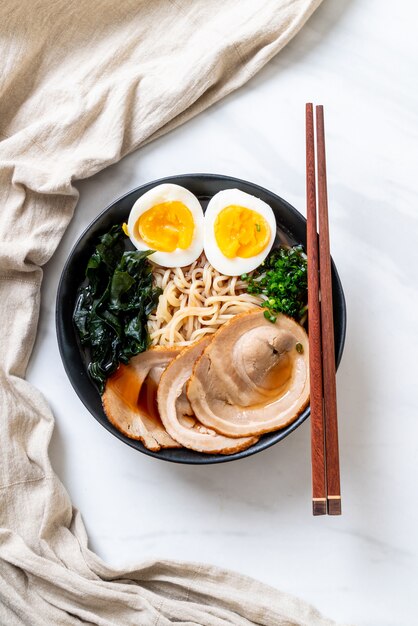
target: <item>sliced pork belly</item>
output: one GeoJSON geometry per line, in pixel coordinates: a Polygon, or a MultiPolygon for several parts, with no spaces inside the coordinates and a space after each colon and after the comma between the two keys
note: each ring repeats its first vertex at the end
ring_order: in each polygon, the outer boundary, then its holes
{"type": "Polygon", "coordinates": [[[170,361],[181,351],[181,347],[154,347],[132,358],[128,365],[121,364],[118,369],[107,381],[102,400],[104,410],[109,420],[117,429],[130,438],[140,440],[148,449],[156,451],[162,448],[169,448],[182,447],[166,431],[159,416],[157,406],[157,387],[162,373],[170,361]]]}
{"type": "Polygon", "coordinates": [[[264,310],[255,310],[234,317],[217,331],[197,361],[187,387],[187,395],[196,418],[203,424],[221,434],[231,437],[238,437],[258,435],[285,427],[303,411],[309,402],[309,369],[308,338],[306,332],[296,321],[279,313],[274,324],[264,317],[264,310]]]}
{"type": "Polygon", "coordinates": [[[232,438],[220,435],[213,430],[201,424],[196,418],[185,393],[185,386],[191,374],[196,360],[211,341],[211,338],[204,338],[198,342],[184,349],[168,366],[163,373],[159,382],[157,395],[159,412],[162,421],[167,431],[171,436],[185,447],[200,452],[212,454],[230,454],[245,449],[257,441],[257,437],[232,438]]]}

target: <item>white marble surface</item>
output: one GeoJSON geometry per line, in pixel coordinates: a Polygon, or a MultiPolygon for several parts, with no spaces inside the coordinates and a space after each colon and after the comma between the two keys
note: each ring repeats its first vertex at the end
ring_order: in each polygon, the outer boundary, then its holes
{"type": "Polygon", "coordinates": [[[385,0],[327,0],[292,43],[245,87],[178,130],[124,159],[121,163],[78,185],[81,195],[77,213],[57,253],[46,269],[39,333],[28,378],[42,390],[54,410],[57,422],[50,449],[53,465],[82,512],[93,549],[112,564],[130,564],[157,557],[204,561],[235,569],[304,598],[335,619],[360,625],[398,626],[417,624],[418,518],[417,312],[418,222],[415,204],[418,192],[417,157],[417,4],[411,0],[395,3],[385,0]],[[324,103],[326,110],[332,249],[346,292],[349,320],[345,353],[338,375],[343,501],[342,518],[312,518],[310,511],[309,423],[277,446],[244,461],[209,467],[178,466],[149,459],[115,439],[88,414],[68,382],[59,357],[54,326],[54,300],[62,265],[79,233],[110,201],[144,182],[175,173],[214,172],[240,176],[270,188],[304,211],[304,104],[308,99],[324,103]]]}

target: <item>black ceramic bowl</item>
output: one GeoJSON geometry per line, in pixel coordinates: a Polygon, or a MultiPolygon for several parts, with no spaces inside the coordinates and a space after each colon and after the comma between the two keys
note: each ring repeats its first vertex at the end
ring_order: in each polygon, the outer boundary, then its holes
{"type": "MultiPolygon", "coordinates": [[[[82,282],[87,261],[93,251],[99,235],[107,231],[112,225],[126,221],[132,205],[139,197],[157,184],[168,183],[175,183],[185,187],[197,196],[205,209],[210,198],[221,190],[229,188],[238,188],[263,200],[271,206],[275,214],[278,228],[278,242],[283,238],[306,245],[306,220],[298,211],[280,197],[257,185],[243,180],[219,175],[205,174],[191,174],[175,176],[154,181],[133,190],[114,202],[93,221],[77,241],[64,267],[58,288],[56,308],[56,324],[59,348],[66,372],[77,394],[88,410],[107,430],[130,446],[150,456],[168,461],[190,464],[207,464],[225,462],[245,457],[261,451],[282,440],[299,426],[310,415],[309,407],[289,426],[281,430],[263,435],[258,442],[246,450],[229,455],[210,455],[198,453],[187,449],[163,449],[157,452],[148,451],[140,441],[128,438],[115,428],[108,420],[103,410],[99,393],[87,374],[82,351],[72,320],[72,315],[78,286],[82,282]]],[[[344,346],[346,323],[346,311],[344,295],[340,280],[334,264],[332,264],[333,294],[336,364],[340,362],[344,346]]]]}

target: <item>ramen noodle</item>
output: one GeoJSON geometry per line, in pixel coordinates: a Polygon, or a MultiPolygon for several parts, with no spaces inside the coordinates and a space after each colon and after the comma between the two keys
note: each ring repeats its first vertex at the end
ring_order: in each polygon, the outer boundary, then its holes
{"type": "Polygon", "coordinates": [[[188,345],[208,334],[214,333],[221,325],[237,314],[253,309],[261,305],[263,298],[257,295],[251,295],[246,292],[247,283],[236,276],[232,277],[224,275],[215,270],[203,254],[193,264],[184,268],[166,268],[155,266],[153,272],[155,284],[162,289],[157,308],[148,318],[148,327],[152,345],[188,345]]]}

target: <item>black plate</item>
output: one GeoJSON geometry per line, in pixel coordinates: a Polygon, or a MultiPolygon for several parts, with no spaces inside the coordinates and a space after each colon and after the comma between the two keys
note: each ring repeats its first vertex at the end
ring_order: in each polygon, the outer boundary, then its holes
{"type": "MultiPolygon", "coordinates": [[[[300,213],[283,199],[262,187],[243,180],[219,175],[205,174],[191,174],[175,176],[154,181],[137,188],[115,201],[98,216],[88,227],[76,243],[64,267],[58,288],[56,308],[56,324],[59,348],[66,372],[78,396],[93,416],[111,433],[132,447],[150,456],[168,461],[190,464],[207,464],[225,462],[245,457],[265,449],[280,441],[293,431],[308,417],[310,412],[309,407],[289,426],[279,431],[263,435],[258,442],[246,450],[229,455],[210,455],[198,453],[187,449],[163,449],[157,452],[148,451],[140,441],[128,438],[115,428],[107,419],[102,408],[101,400],[98,392],[87,374],[72,318],[77,289],[83,278],[87,261],[93,251],[99,235],[107,231],[112,225],[126,221],[132,205],[139,197],[157,184],[168,183],[175,183],[185,187],[197,196],[205,209],[208,201],[215,193],[228,188],[238,188],[263,200],[271,206],[275,214],[280,238],[281,233],[292,242],[306,244],[306,220],[300,213]]],[[[332,264],[333,294],[336,364],[340,362],[344,345],[346,325],[346,310],[343,289],[334,264],[332,264]]]]}

